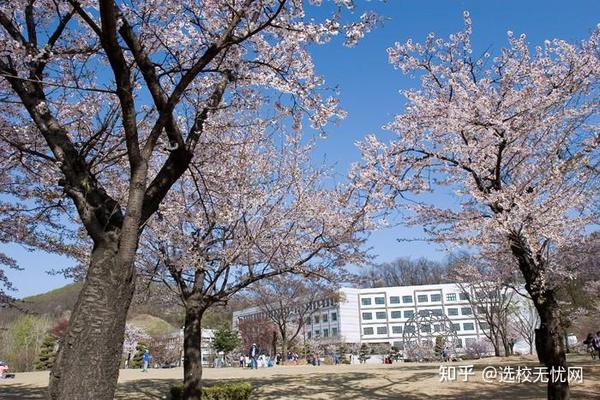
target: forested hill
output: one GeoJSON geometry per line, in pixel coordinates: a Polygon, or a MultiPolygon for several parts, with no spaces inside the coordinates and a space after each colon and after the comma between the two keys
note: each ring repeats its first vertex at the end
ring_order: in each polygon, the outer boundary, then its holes
{"type": "MultiPolygon", "coordinates": [[[[166,333],[181,326],[183,321],[183,313],[181,308],[171,296],[165,296],[163,289],[157,285],[143,288],[144,294],[143,299],[134,300],[129,311],[128,321],[146,330],[150,330],[153,334],[166,333]]],[[[76,302],[82,286],[82,283],[72,283],[57,289],[44,293],[24,298],[15,302],[14,307],[0,308],[0,327],[6,326],[24,314],[29,314],[46,317],[52,320],[56,320],[68,317],[76,302]]],[[[203,318],[203,325],[207,328],[215,328],[231,321],[231,312],[229,307],[219,307],[208,311],[203,318]]]]}

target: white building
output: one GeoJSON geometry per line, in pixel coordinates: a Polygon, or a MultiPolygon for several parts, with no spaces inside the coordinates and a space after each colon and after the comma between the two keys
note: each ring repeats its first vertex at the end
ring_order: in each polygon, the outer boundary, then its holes
{"type": "MultiPolygon", "coordinates": [[[[216,357],[216,353],[214,349],[213,345],[215,334],[215,330],[211,329],[201,329],[201,346],[202,366],[206,367],[213,366],[214,361],[216,357]]],[[[181,365],[183,365],[183,360],[184,356],[183,352],[184,332],[183,327],[177,335],[179,342],[181,346],[181,365]]]]}
{"type": "MultiPolygon", "coordinates": [[[[478,323],[466,294],[458,284],[434,284],[428,285],[359,289],[351,288],[341,288],[339,302],[328,299],[320,300],[314,304],[311,316],[307,319],[304,329],[304,339],[338,337],[347,343],[388,343],[402,349],[405,326],[411,317],[420,313],[445,314],[451,322],[458,337],[457,349],[463,347],[471,341],[486,338],[481,330],[488,329],[487,324],[480,319],[478,323]]],[[[237,327],[237,320],[249,318],[259,319],[266,316],[259,308],[253,307],[233,313],[233,326],[237,327]]],[[[438,327],[428,327],[433,337],[438,327]]],[[[522,343],[517,342],[515,350],[522,348],[522,343]]]]}

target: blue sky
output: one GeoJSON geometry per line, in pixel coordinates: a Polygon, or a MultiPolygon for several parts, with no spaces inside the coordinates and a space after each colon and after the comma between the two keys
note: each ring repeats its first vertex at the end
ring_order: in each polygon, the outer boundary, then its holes
{"type": "MultiPolygon", "coordinates": [[[[586,37],[600,21],[600,0],[594,0],[520,0],[465,0],[461,1],[445,0],[388,0],[388,2],[356,0],[358,7],[357,14],[367,9],[373,9],[387,18],[385,24],[369,34],[354,48],[344,48],[338,39],[330,44],[312,49],[317,71],[324,77],[328,85],[340,87],[342,107],[350,114],[338,127],[330,128],[328,138],[319,142],[317,156],[337,165],[340,173],[344,173],[350,164],[358,159],[359,155],[353,144],[370,132],[386,137],[381,127],[402,111],[403,102],[398,90],[414,86],[416,83],[388,65],[386,49],[398,41],[402,42],[410,38],[421,42],[430,31],[445,36],[463,28],[462,11],[469,10],[473,21],[473,43],[476,52],[489,48],[493,54],[506,44],[506,31],[511,30],[517,35],[525,33],[531,46],[539,45],[546,39],[560,38],[571,41],[578,41],[586,37]]],[[[31,253],[15,245],[0,245],[0,249],[16,258],[25,270],[6,272],[18,290],[14,295],[21,297],[42,292],[64,285],[67,281],[59,276],[48,276],[45,271],[70,264],[68,260],[47,253],[31,253]]],[[[421,237],[419,230],[398,227],[372,234],[369,244],[378,261],[389,261],[397,257],[427,257],[441,260],[447,255],[443,250],[422,242],[397,242],[397,238],[421,237]]]]}

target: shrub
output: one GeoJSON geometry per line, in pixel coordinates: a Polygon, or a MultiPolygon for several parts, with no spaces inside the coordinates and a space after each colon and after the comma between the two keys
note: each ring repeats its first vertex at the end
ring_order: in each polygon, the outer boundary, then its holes
{"type": "Polygon", "coordinates": [[[481,340],[474,341],[466,345],[465,352],[465,359],[478,359],[488,354],[491,350],[491,346],[488,340],[480,339],[481,340]]]}
{"type": "MultiPolygon", "coordinates": [[[[202,388],[202,400],[248,400],[252,391],[252,386],[246,382],[239,382],[237,383],[226,383],[213,385],[202,388]]],[[[170,392],[170,400],[179,400],[182,398],[183,390],[183,385],[182,384],[171,387],[170,392]]]]}
{"type": "Polygon", "coordinates": [[[54,363],[55,359],[55,349],[56,339],[51,336],[46,336],[42,344],[38,360],[34,366],[36,370],[47,370],[51,369],[54,363]]]}

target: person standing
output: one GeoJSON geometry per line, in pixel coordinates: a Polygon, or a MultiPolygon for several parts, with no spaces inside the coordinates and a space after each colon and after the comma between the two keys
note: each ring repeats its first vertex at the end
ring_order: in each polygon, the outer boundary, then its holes
{"type": "Polygon", "coordinates": [[[595,351],[598,356],[599,361],[600,359],[600,331],[598,331],[592,341],[592,345],[595,351]]]}
{"type": "Polygon", "coordinates": [[[243,368],[245,367],[245,356],[242,354],[241,354],[239,359],[240,367],[243,368]]]}
{"type": "Polygon", "coordinates": [[[256,343],[253,343],[249,350],[248,355],[250,357],[251,369],[257,369],[257,365],[258,349],[256,345],[256,343]]]}
{"type": "Polygon", "coordinates": [[[151,354],[150,354],[148,349],[147,348],[144,352],[143,357],[143,371],[141,372],[148,372],[148,367],[152,358],[151,354]]]}

